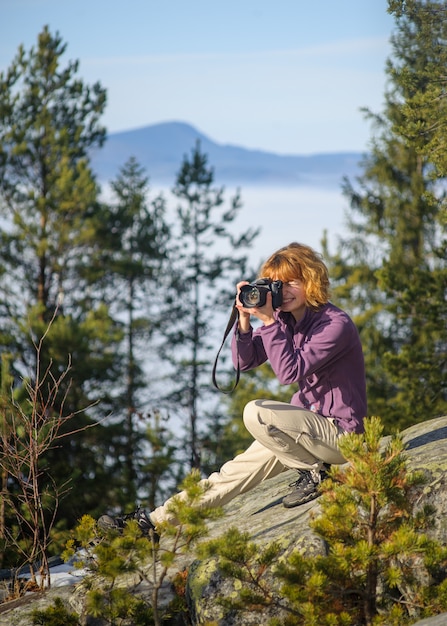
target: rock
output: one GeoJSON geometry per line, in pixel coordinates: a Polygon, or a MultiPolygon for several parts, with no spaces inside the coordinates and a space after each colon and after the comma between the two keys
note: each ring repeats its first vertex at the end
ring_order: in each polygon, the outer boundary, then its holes
{"type": "MultiPolygon", "coordinates": [[[[210,524],[210,537],[220,536],[232,526],[237,527],[239,531],[248,531],[253,540],[261,546],[275,540],[280,542],[285,556],[297,547],[308,553],[323,550],[323,542],[309,529],[309,515],[319,511],[318,499],[294,509],[285,509],[281,503],[282,496],[287,492],[288,483],[293,481],[296,473],[289,471],[260,485],[252,491],[236,498],[225,507],[225,516],[210,524]]],[[[428,477],[421,494],[421,501],[431,504],[437,510],[435,526],[432,533],[441,542],[447,545],[447,415],[414,425],[403,432],[403,437],[406,442],[410,468],[422,470],[428,477]]],[[[187,590],[188,601],[195,625],[238,626],[267,624],[272,615],[268,611],[244,615],[226,614],[216,602],[217,594],[229,597],[236,592],[234,583],[222,579],[213,560],[199,562],[193,554],[184,556],[176,568],[189,567],[187,590]]],[[[75,587],[63,587],[51,590],[23,606],[18,606],[2,612],[5,607],[0,604],[0,626],[32,626],[30,610],[51,605],[57,595],[62,598],[68,610],[81,612],[82,596],[75,587]]],[[[444,626],[447,622],[447,613],[420,621],[413,626],[444,626]]],[[[86,620],[89,626],[101,626],[100,621],[86,620]]]]}
{"type": "Polygon", "coordinates": [[[33,622],[31,616],[31,612],[36,609],[40,610],[44,610],[53,605],[55,598],[60,597],[67,609],[73,611],[70,605],[70,600],[74,591],[73,587],[63,587],[35,593],[30,593],[22,597],[0,605],[0,626],[32,626],[33,622]]]}

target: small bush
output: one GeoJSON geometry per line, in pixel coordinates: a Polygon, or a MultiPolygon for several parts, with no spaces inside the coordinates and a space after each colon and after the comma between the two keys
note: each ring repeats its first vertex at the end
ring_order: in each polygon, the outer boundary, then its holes
{"type": "Polygon", "coordinates": [[[38,610],[36,609],[32,611],[32,622],[33,626],[80,626],[80,622],[76,613],[70,613],[65,607],[61,599],[62,598],[56,598],[53,605],[44,610],[38,610]]]}

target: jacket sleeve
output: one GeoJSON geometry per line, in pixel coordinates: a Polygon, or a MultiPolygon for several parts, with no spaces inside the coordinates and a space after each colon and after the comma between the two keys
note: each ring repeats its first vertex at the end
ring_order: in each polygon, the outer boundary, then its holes
{"type": "Polygon", "coordinates": [[[246,333],[239,333],[236,325],[232,340],[232,355],[233,365],[236,369],[239,361],[239,366],[241,371],[247,371],[256,367],[267,361],[267,355],[264,348],[263,342],[258,330],[255,332],[251,326],[250,331],[246,333]]]}

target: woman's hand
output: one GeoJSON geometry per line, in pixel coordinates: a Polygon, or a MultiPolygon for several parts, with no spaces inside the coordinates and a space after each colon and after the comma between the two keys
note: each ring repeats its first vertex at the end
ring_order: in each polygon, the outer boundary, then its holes
{"type": "Polygon", "coordinates": [[[240,301],[239,298],[240,291],[242,286],[249,284],[248,281],[242,281],[237,284],[237,292],[235,305],[239,312],[239,331],[242,333],[246,333],[250,331],[250,316],[252,315],[257,318],[267,326],[274,323],[275,319],[273,314],[272,299],[272,294],[268,291],[265,305],[261,307],[244,307],[240,301]]]}

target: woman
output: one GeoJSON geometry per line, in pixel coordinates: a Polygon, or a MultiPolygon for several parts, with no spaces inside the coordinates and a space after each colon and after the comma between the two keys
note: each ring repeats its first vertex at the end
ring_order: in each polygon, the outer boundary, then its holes
{"type": "MultiPolygon", "coordinates": [[[[233,364],[245,372],[268,361],[281,384],[294,384],[298,387],[289,404],[270,400],[255,400],[248,403],[243,414],[244,424],[255,440],[246,451],[226,463],[206,480],[211,485],[201,500],[205,506],[222,506],[236,496],[253,488],[262,481],[271,478],[288,469],[297,469],[298,475],[290,492],[283,499],[284,506],[291,507],[306,503],[319,495],[318,487],[330,464],[343,464],[345,460],[338,449],[338,440],[346,432],[363,432],[363,420],[366,414],[366,397],[363,353],[357,329],[347,314],[329,302],[329,282],[327,269],[319,254],[304,244],[292,243],[273,254],[261,267],[260,277],[282,282],[282,302],[275,311],[272,305],[272,292],[268,291],[265,305],[246,308],[239,299],[241,289],[247,282],[238,282],[236,304],[239,316],[232,342],[233,364]],[[261,324],[255,331],[251,324],[251,317],[257,318],[261,324]]],[[[171,517],[168,510],[169,500],[148,516],[141,510],[133,516],[144,530],[171,517]]],[[[112,518],[108,517],[106,526],[122,527],[124,518],[112,518]]]]}
{"type": "MultiPolygon", "coordinates": [[[[233,342],[233,360],[244,371],[257,367],[268,360],[280,384],[299,384],[290,404],[258,399],[249,403],[244,409],[244,424],[256,440],[252,447],[262,450],[266,461],[274,458],[277,465],[298,470],[298,477],[290,494],[284,496],[283,503],[286,507],[294,507],[318,496],[318,485],[325,476],[325,465],[344,463],[336,443],[344,432],[363,432],[363,419],[366,414],[366,389],[363,354],[357,330],[349,316],[329,302],[329,282],[327,269],[319,255],[309,247],[295,242],[272,255],[261,268],[261,276],[282,281],[282,303],[276,312],[271,305],[271,294],[264,306],[258,309],[246,308],[238,303],[239,317],[238,325],[233,342]],[[255,331],[250,324],[251,314],[259,319],[263,325],[255,331]]],[[[245,283],[239,283],[238,290],[245,283]]]]}

